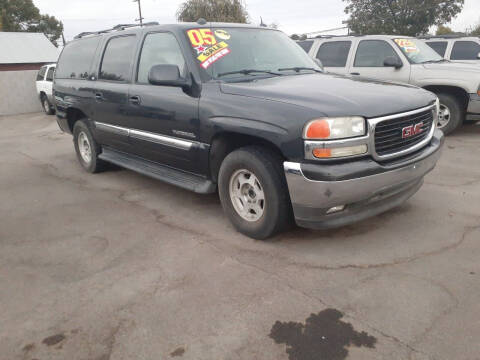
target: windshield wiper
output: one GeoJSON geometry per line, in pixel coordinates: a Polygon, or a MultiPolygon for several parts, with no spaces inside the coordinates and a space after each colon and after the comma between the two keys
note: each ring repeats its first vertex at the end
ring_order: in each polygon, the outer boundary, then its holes
{"type": "Polygon", "coordinates": [[[234,71],[222,73],[218,74],[217,77],[222,77],[227,75],[238,74],[249,75],[253,73],[264,73],[279,76],[283,76],[283,74],[282,74],[268,70],[245,69],[244,69],[242,70],[234,71]]]}
{"type": "Polygon", "coordinates": [[[308,67],[293,67],[289,68],[281,68],[277,70],[280,71],[285,71],[292,70],[298,73],[299,72],[302,70],[307,70],[314,71],[319,73],[323,73],[323,71],[314,68],[308,67]]]}

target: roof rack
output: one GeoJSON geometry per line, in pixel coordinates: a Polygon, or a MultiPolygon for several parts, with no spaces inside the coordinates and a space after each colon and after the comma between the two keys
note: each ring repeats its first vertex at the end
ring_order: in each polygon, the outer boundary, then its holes
{"type": "Polygon", "coordinates": [[[350,34],[348,35],[318,35],[312,38],[308,38],[310,39],[321,38],[328,38],[345,37],[362,37],[366,35],[354,34],[350,34]]]}
{"type": "Polygon", "coordinates": [[[470,36],[466,34],[462,33],[460,34],[455,34],[437,35],[428,35],[418,36],[419,39],[430,39],[447,38],[445,39],[453,38],[472,37],[477,37],[475,36],[470,36]]]}
{"type": "MultiPolygon", "coordinates": [[[[78,39],[91,35],[97,35],[105,33],[107,33],[115,31],[121,31],[126,29],[129,28],[141,26],[140,24],[118,24],[112,28],[93,32],[83,32],[74,37],[74,39],[78,39]]],[[[144,23],[143,26],[152,26],[159,25],[159,23],[157,22],[147,22],[149,23],[144,23]]]]}

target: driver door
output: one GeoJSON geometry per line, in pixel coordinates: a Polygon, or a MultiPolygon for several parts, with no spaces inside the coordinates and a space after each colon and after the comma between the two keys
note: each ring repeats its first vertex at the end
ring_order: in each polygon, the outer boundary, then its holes
{"type": "Polygon", "coordinates": [[[200,166],[198,146],[199,127],[200,123],[198,117],[199,98],[189,94],[180,87],[152,85],[148,81],[148,75],[151,68],[156,65],[177,65],[183,78],[189,74],[183,53],[175,36],[169,32],[152,32],[145,35],[139,57],[133,84],[129,87],[128,126],[131,130],[130,141],[133,152],[145,159],[193,173],[200,173],[200,166]]]}
{"type": "Polygon", "coordinates": [[[386,40],[360,40],[356,48],[354,60],[349,72],[351,75],[371,78],[381,80],[403,82],[408,83],[410,79],[410,65],[386,40]],[[393,67],[388,67],[384,65],[385,59],[389,57],[396,57],[403,65],[401,68],[397,69],[393,67]]]}

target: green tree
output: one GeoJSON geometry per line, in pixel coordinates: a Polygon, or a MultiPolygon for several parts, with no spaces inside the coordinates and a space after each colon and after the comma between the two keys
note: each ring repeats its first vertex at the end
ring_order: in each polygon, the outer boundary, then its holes
{"type": "Polygon", "coordinates": [[[32,0],[0,0],[0,31],[13,32],[42,32],[57,46],[57,40],[61,37],[63,30],[63,24],[54,17],[47,15],[42,15],[37,7],[33,4],[32,0]]]}
{"type": "Polygon", "coordinates": [[[450,28],[450,27],[442,25],[439,25],[436,32],[436,35],[447,35],[456,33],[450,28]]]}
{"type": "Polygon", "coordinates": [[[246,23],[248,19],[248,14],[243,0],[186,0],[179,8],[177,12],[177,20],[185,22],[196,22],[198,19],[203,18],[208,21],[215,22],[223,22],[246,23]]]}
{"type": "Polygon", "coordinates": [[[344,11],[351,16],[348,21],[348,25],[351,31],[357,34],[386,34],[407,35],[414,36],[427,33],[431,26],[449,23],[455,16],[461,12],[465,0],[359,0],[342,0],[348,3],[344,11]]]}

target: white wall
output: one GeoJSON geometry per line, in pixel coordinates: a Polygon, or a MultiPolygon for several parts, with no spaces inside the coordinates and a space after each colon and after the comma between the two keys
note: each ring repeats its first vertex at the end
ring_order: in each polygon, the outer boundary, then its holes
{"type": "Polygon", "coordinates": [[[36,93],[35,82],[38,71],[36,70],[25,70],[23,71],[0,71],[0,115],[9,115],[42,111],[42,108],[38,97],[36,93]]]}

